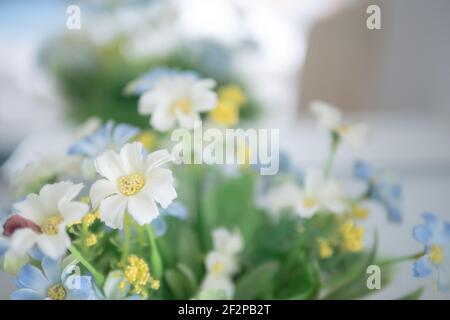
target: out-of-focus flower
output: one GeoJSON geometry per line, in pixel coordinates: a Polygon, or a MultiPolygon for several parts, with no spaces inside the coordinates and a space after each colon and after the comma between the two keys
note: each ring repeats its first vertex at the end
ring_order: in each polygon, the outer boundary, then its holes
{"type": "Polygon", "coordinates": [[[344,124],[342,120],[342,114],[339,109],[327,103],[320,101],[314,101],[311,105],[311,111],[317,116],[319,127],[330,131],[335,134],[352,147],[355,148],[359,148],[367,144],[369,139],[370,131],[369,127],[365,124],[360,123],[349,125],[344,124]]]}
{"type": "Polygon", "coordinates": [[[220,102],[221,101],[225,101],[229,103],[233,104],[238,107],[242,106],[246,103],[247,99],[245,94],[240,87],[234,84],[230,84],[219,89],[218,93],[220,102]]]}
{"type": "Polygon", "coordinates": [[[44,257],[41,263],[42,270],[31,264],[26,264],[17,275],[16,282],[18,289],[11,294],[11,299],[16,300],[83,300],[90,299],[93,295],[93,290],[90,276],[82,276],[76,271],[80,269],[73,262],[64,268],[61,259],[53,260],[48,257],[44,257]]]}
{"type": "Polygon", "coordinates": [[[434,273],[438,290],[442,292],[448,292],[450,288],[450,223],[439,220],[433,213],[423,213],[424,224],[414,226],[413,233],[413,238],[425,246],[425,252],[423,256],[417,260],[415,262],[413,266],[413,275],[416,277],[426,277],[434,273]]]}
{"type": "Polygon", "coordinates": [[[126,280],[122,271],[120,270],[110,271],[106,279],[103,288],[103,292],[96,287],[94,287],[96,298],[102,300],[138,300],[142,298],[136,294],[130,295],[130,284],[123,284],[126,280]]]}
{"type": "Polygon", "coordinates": [[[318,239],[319,249],[319,257],[322,259],[326,259],[332,256],[334,251],[332,246],[331,245],[330,241],[322,238],[320,238],[318,239]]]}
{"type": "Polygon", "coordinates": [[[215,85],[214,79],[199,79],[191,73],[180,73],[175,75],[162,76],[153,86],[140,97],[138,109],[140,114],[151,115],[150,123],[156,130],[163,131],[167,131],[173,129],[177,124],[181,127],[191,129],[193,128],[196,121],[200,121],[200,112],[206,112],[212,110],[215,106],[217,102],[217,94],[212,90],[215,85]]]}
{"type": "Polygon", "coordinates": [[[96,130],[93,134],[85,137],[80,141],[69,148],[69,154],[74,155],[81,155],[90,158],[95,158],[105,151],[109,149],[117,151],[126,143],[139,134],[139,128],[126,124],[120,124],[114,125],[114,121],[108,121],[105,125],[96,130]]]}
{"type": "Polygon", "coordinates": [[[246,101],[246,96],[238,86],[234,85],[228,85],[220,89],[218,95],[219,99],[217,104],[215,108],[210,112],[210,116],[213,121],[218,124],[225,127],[229,127],[234,126],[238,123],[239,119],[239,109],[246,101]]]}
{"type": "Polygon", "coordinates": [[[160,204],[162,208],[167,208],[177,196],[176,191],[173,186],[174,181],[171,170],[160,167],[166,163],[173,160],[172,156],[165,150],[156,151],[144,157],[141,143],[135,142],[124,145],[119,154],[111,150],[105,152],[95,160],[95,166],[98,173],[105,178],[97,181],[91,186],[90,195],[94,210],[99,207],[100,219],[109,227],[122,229],[126,209],[139,225],[150,223],[160,215],[156,202],[160,204]]]}
{"type": "Polygon", "coordinates": [[[272,206],[274,210],[280,210],[284,208],[289,208],[294,209],[297,214],[304,218],[310,217],[320,210],[328,210],[335,213],[341,213],[345,211],[346,205],[340,183],[336,180],[332,179],[326,179],[321,170],[310,168],[305,173],[304,185],[302,189],[291,183],[280,187],[273,190],[269,196],[272,201],[272,206]]]}
{"type": "Polygon", "coordinates": [[[357,252],[361,251],[364,247],[364,235],[365,231],[364,227],[360,226],[356,226],[352,220],[348,219],[343,222],[340,227],[340,234],[342,238],[342,244],[345,251],[352,252],[357,252]]]}
{"type": "Polygon", "coordinates": [[[354,174],[356,178],[366,181],[368,184],[367,197],[382,204],[385,208],[388,214],[388,217],[391,222],[400,223],[402,220],[402,212],[400,207],[402,198],[402,190],[400,184],[390,178],[386,175],[381,173],[367,163],[360,161],[354,163],[354,174]]]}
{"type": "Polygon", "coordinates": [[[186,219],[187,215],[187,209],[180,203],[174,200],[168,207],[164,209],[160,209],[160,215],[156,219],[152,221],[152,225],[157,236],[161,236],[165,234],[167,230],[167,224],[164,220],[166,216],[171,216],[182,220],[186,219]]]}
{"type": "Polygon", "coordinates": [[[14,231],[11,236],[10,249],[19,255],[25,255],[36,243],[44,254],[54,259],[61,257],[66,251],[71,242],[69,237],[65,230],[67,226],[80,219],[85,215],[89,208],[84,202],[73,201],[83,187],[83,184],[74,184],[68,181],[45,185],[38,194],[31,194],[27,196],[25,200],[14,205],[18,215],[27,220],[29,224],[14,231]]]}
{"type": "Polygon", "coordinates": [[[147,131],[144,131],[136,137],[135,141],[142,143],[146,150],[149,151],[153,150],[155,147],[157,143],[157,137],[155,133],[149,130],[145,130],[147,131]]]}

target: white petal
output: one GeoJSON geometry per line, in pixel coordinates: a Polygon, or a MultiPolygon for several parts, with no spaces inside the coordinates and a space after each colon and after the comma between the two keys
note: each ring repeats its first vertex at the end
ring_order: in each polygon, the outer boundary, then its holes
{"type": "Polygon", "coordinates": [[[343,198],[342,188],[340,183],[336,180],[329,180],[324,186],[321,193],[320,200],[320,205],[325,208],[333,212],[338,213],[343,213],[346,208],[345,202],[343,198]]]}
{"type": "Polygon", "coordinates": [[[305,218],[309,218],[313,216],[318,210],[319,209],[319,205],[318,204],[313,206],[305,206],[303,200],[300,200],[297,204],[296,208],[296,212],[300,217],[305,218]]]}
{"type": "Polygon", "coordinates": [[[76,197],[79,193],[83,187],[83,184],[75,184],[69,181],[59,182],[60,183],[49,184],[45,185],[41,190],[39,194],[42,203],[47,210],[47,214],[51,215],[56,213],[58,209],[58,204],[62,201],[70,201],[76,197]]]}
{"type": "Polygon", "coordinates": [[[43,222],[48,215],[47,210],[43,205],[40,200],[39,196],[35,194],[29,194],[24,201],[14,204],[14,209],[18,210],[18,214],[27,219],[30,220],[39,225],[43,222]]]}
{"type": "Polygon", "coordinates": [[[277,212],[281,211],[283,209],[290,208],[294,208],[301,198],[301,192],[299,188],[295,184],[291,183],[287,183],[273,189],[269,194],[269,201],[270,201],[269,205],[272,211],[277,212]]]}
{"type": "Polygon", "coordinates": [[[305,179],[304,188],[305,195],[310,196],[316,197],[320,192],[323,186],[324,182],[324,176],[322,171],[316,168],[307,168],[305,175],[305,179]]]}
{"type": "Polygon", "coordinates": [[[329,104],[322,101],[313,101],[310,108],[312,112],[317,116],[318,122],[319,127],[329,130],[334,130],[338,128],[341,124],[342,120],[342,115],[340,111],[335,107],[329,104]]]}
{"type": "Polygon", "coordinates": [[[96,181],[92,186],[90,190],[90,198],[92,203],[93,209],[96,209],[100,203],[103,199],[109,197],[110,195],[117,194],[118,192],[117,181],[116,183],[105,179],[101,179],[101,180],[96,181]]]}
{"type": "Polygon", "coordinates": [[[120,155],[126,175],[143,172],[144,162],[142,152],[143,145],[137,141],[132,143],[128,143],[123,146],[120,151],[120,155]]]}
{"type": "Polygon", "coordinates": [[[144,192],[140,192],[140,193],[134,196],[129,198],[128,205],[128,210],[138,224],[143,225],[149,223],[159,216],[159,212],[155,202],[150,195],[145,194],[144,192]]]}
{"type": "Polygon", "coordinates": [[[100,156],[95,159],[95,167],[97,172],[104,177],[111,181],[116,181],[119,177],[124,175],[123,165],[119,156],[117,153],[111,150],[107,150],[100,156]]]}
{"type": "Polygon", "coordinates": [[[170,161],[174,160],[173,156],[166,150],[165,149],[163,150],[159,150],[151,153],[146,157],[145,162],[145,172],[147,172],[153,168],[158,167],[170,161]]]}
{"type": "Polygon", "coordinates": [[[60,227],[57,235],[50,235],[40,234],[37,238],[37,242],[40,249],[45,255],[55,260],[61,257],[65,254],[71,243],[70,239],[65,231],[63,226],[60,227]]]}
{"type": "Polygon", "coordinates": [[[167,131],[174,128],[176,124],[176,119],[174,115],[170,110],[171,109],[167,106],[163,106],[156,108],[152,115],[150,122],[153,127],[157,130],[162,131],[167,131]]]}
{"type": "Polygon", "coordinates": [[[36,242],[39,235],[31,229],[27,228],[23,228],[15,231],[11,237],[10,244],[10,249],[16,254],[20,256],[24,256],[33,246],[36,242]]]}
{"type": "Polygon", "coordinates": [[[146,177],[146,183],[142,191],[151,195],[163,208],[167,208],[173,200],[177,197],[177,193],[173,185],[174,180],[171,171],[167,169],[158,167],[151,169],[146,177]]]}
{"type": "Polygon", "coordinates": [[[112,228],[121,229],[123,228],[123,223],[125,211],[127,204],[127,199],[125,196],[118,194],[109,197],[103,200],[100,205],[100,216],[101,220],[108,226],[112,228]]]}
{"type": "Polygon", "coordinates": [[[348,128],[343,134],[342,132],[342,139],[348,143],[351,147],[356,149],[360,148],[364,146],[368,143],[370,134],[370,130],[368,126],[364,124],[357,124],[349,127],[348,128]]]}
{"type": "Polygon", "coordinates": [[[149,91],[141,95],[141,96],[138,102],[138,110],[139,114],[146,115],[150,114],[153,112],[155,105],[157,101],[155,98],[155,94],[154,91],[149,91]]]}
{"type": "Polygon", "coordinates": [[[201,120],[198,112],[194,111],[192,111],[189,113],[184,113],[179,110],[176,110],[176,117],[178,121],[180,127],[190,129],[194,128],[195,123],[201,120]]]}
{"type": "Polygon", "coordinates": [[[68,225],[76,221],[81,219],[89,210],[89,206],[87,204],[80,202],[70,201],[72,202],[62,202],[59,206],[59,211],[61,214],[64,220],[64,225],[68,225]]]}

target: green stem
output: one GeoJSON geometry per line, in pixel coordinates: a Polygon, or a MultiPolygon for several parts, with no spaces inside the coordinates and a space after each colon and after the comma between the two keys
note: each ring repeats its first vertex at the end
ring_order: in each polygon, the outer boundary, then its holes
{"type": "Polygon", "coordinates": [[[151,247],[151,253],[150,257],[151,269],[152,274],[158,279],[161,279],[162,275],[163,267],[162,261],[157,245],[155,235],[153,229],[151,225],[147,225],[146,228],[151,247]]]}
{"type": "Polygon", "coordinates": [[[95,268],[91,263],[87,261],[77,248],[73,245],[69,246],[69,250],[74,257],[93,275],[95,281],[100,288],[102,288],[104,283],[105,279],[104,275],[95,269],[95,268]]]}
{"type": "Polygon", "coordinates": [[[423,256],[425,254],[422,252],[411,255],[393,258],[388,258],[390,259],[383,260],[378,263],[379,266],[387,266],[393,264],[399,263],[411,260],[415,260],[423,256]]]}
{"type": "Polygon", "coordinates": [[[131,223],[129,215],[126,213],[124,216],[124,241],[123,246],[122,263],[125,264],[130,252],[130,248],[131,230],[131,223]]]}
{"type": "Polygon", "coordinates": [[[340,139],[338,134],[333,132],[332,135],[331,145],[330,152],[327,159],[326,164],[325,162],[324,173],[324,174],[327,179],[330,175],[335,157],[338,145],[339,145],[340,139]]]}

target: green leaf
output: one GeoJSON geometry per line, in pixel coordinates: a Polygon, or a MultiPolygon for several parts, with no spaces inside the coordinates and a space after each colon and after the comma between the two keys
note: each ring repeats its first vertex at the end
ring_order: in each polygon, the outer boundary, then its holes
{"type": "Polygon", "coordinates": [[[424,288],[425,287],[420,287],[414,291],[398,299],[399,300],[416,300],[420,299],[421,296],[423,292],[424,288]]]}
{"type": "Polygon", "coordinates": [[[279,263],[276,261],[271,261],[263,264],[250,271],[239,279],[236,284],[235,299],[242,299],[246,300],[255,299],[267,299],[272,297],[273,292],[273,286],[275,277],[280,267],[279,263]]]}

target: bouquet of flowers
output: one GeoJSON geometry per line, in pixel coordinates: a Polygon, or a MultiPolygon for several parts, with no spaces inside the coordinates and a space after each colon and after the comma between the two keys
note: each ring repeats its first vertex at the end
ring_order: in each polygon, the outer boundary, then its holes
{"type": "MultiPolygon", "coordinates": [[[[367,200],[377,201],[385,207],[390,221],[399,223],[402,218],[400,207],[401,189],[394,181],[368,164],[358,161],[355,165],[355,177],[365,183],[366,188],[362,194],[354,196],[345,193],[340,182],[331,174],[334,156],[341,142],[357,148],[366,142],[369,131],[365,124],[345,124],[338,109],[321,102],[313,103],[312,110],[317,117],[319,126],[331,135],[330,155],[323,168],[308,168],[302,173],[282,155],[278,175],[259,175],[262,164],[255,160],[254,151],[243,141],[231,147],[241,161],[227,165],[189,162],[211,145],[206,144],[199,149],[198,139],[208,142],[207,136],[195,137],[182,143],[182,154],[172,144],[166,133],[193,133],[200,123],[218,135],[239,125],[239,109],[245,107],[246,96],[236,84],[214,91],[215,80],[201,78],[197,73],[158,68],[131,83],[127,88],[139,95],[138,110],[141,116],[150,116],[149,129],[143,130],[128,124],[109,122],[93,130],[68,148],[67,153],[59,158],[31,164],[15,177],[15,197],[3,217],[3,230],[0,240],[0,252],[4,257],[4,269],[16,275],[17,288],[11,295],[12,299],[315,299],[344,299],[361,298],[390,282],[394,263],[416,258],[413,269],[415,275],[421,277],[435,274],[439,290],[445,291],[449,287],[450,225],[429,213],[424,215],[425,223],[414,228],[413,237],[424,244],[424,251],[417,255],[391,258],[378,257],[376,232],[367,233],[363,221],[370,214],[365,204],[367,200]],[[383,277],[376,276],[382,268],[383,277]]],[[[418,298],[422,291],[418,290],[402,298],[418,298]]]]}

